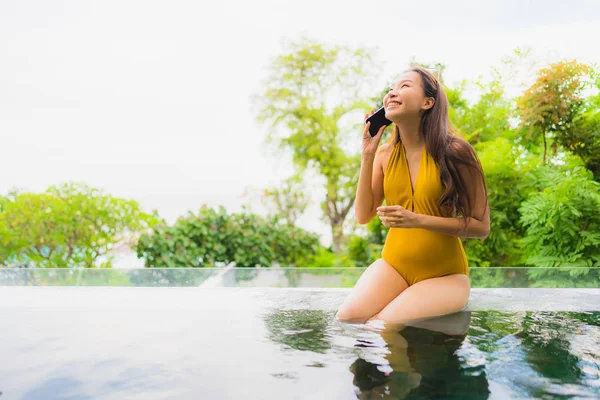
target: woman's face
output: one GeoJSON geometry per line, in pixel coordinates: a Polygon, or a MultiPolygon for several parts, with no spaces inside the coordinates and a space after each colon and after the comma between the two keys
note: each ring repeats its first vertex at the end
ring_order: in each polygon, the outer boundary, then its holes
{"type": "Polygon", "coordinates": [[[383,102],[385,109],[385,117],[394,122],[408,118],[420,118],[420,113],[433,106],[433,98],[430,97],[426,98],[422,87],[422,80],[421,76],[418,72],[410,71],[401,75],[385,96],[383,102]]]}

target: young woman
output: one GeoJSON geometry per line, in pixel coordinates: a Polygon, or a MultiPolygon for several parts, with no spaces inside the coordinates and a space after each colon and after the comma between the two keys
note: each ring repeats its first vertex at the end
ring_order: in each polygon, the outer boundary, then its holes
{"type": "Polygon", "coordinates": [[[373,138],[369,134],[369,123],[365,124],[362,139],[362,163],[355,204],[355,213],[358,223],[366,224],[377,215],[389,230],[381,257],[367,268],[336,314],[339,320],[352,323],[363,323],[378,319],[388,324],[458,312],[466,307],[470,292],[467,260],[460,237],[485,239],[491,230],[485,180],[480,162],[472,146],[465,140],[456,136],[448,117],[448,101],[442,85],[433,75],[423,68],[414,68],[404,73],[384,97],[385,115],[394,125],[390,141],[377,149],[385,126],[373,138]],[[385,198],[386,206],[380,207],[385,198]]]}

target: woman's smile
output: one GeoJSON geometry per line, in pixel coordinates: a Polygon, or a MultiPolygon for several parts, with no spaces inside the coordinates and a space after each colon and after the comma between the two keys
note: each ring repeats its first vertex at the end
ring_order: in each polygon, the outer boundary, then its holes
{"type": "Polygon", "coordinates": [[[390,100],[387,104],[387,109],[398,107],[402,105],[402,103],[396,100],[390,100]]]}

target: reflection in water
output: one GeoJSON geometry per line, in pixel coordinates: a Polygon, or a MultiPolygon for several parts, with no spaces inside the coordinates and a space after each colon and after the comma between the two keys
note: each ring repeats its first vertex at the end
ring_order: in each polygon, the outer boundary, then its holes
{"type": "Polygon", "coordinates": [[[464,312],[412,322],[397,329],[374,330],[366,325],[343,324],[336,321],[333,313],[315,310],[284,310],[265,315],[264,321],[269,333],[267,338],[283,346],[284,351],[296,350],[323,354],[332,353],[344,356],[354,356],[348,359],[355,395],[359,398],[438,398],[487,399],[490,393],[484,363],[469,365],[462,359],[459,350],[467,336],[471,318],[471,312],[464,312]]]}
{"type": "Polygon", "coordinates": [[[331,318],[330,313],[318,310],[286,310],[265,316],[265,324],[269,332],[269,338],[273,341],[284,345],[284,349],[289,348],[297,350],[306,350],[318,353],[323,353],[331,348],[331,344],[328,339],[327,330],[331,318]]]}
{"type": "MultiPolygon", "coordinates": [[[[600,312],[521,312],[477,311],[412,322],[395,330],[377,330],[371,325],[342,324],[335,319],[335,312],[345,296],[343,292],[327,291],[169,288],[3,288],[0,292],[0,390],[3,394],[0,399],[43,398],[140,398],[213,399],[230,398],[343,400],[352,398],[467,399],[541,398],[545,399],[600,398],[600,312]]],[[[150,271],[167,280],[178,277],[163,271],[150,271]]]]}
{"type": "Polygon", "coordinates": [[[296,310],[277,310],[264,316],[268,339],[282,346],[280,350],[299,361],[294,370],[301,376],[303,368],[312,367],[335,369],[341,361],[346,363],[344,369],[351,374],[348,383],[358,398],[411,398],[485,399],[495,394],[497,398],[552,398],[564,396],[597,397],[600,393],[600,313],[572,312],[554,313],[542,312],[505,313],[496,311],[476,312],[461,312],[440,317],[420,320],[401,326],[379,329],[374,325],[359,325],[338,323],[333,312],[306,309],[296,310]]]}
{"type": "Polygon", "coordinates": [[[487,399],[490,393],[483,364],[472,368],[464,367],[458,351],[467,335],[471,317],[470,312],[461,312],[440,317],[416,321],[397,330],[387,328],[380,332],[383,344],[359,340],[355,346],[371,350],[358,357],[350,368],[354,376],[357,397],[361,399],[374,398],[428,398],[487,399]]]}

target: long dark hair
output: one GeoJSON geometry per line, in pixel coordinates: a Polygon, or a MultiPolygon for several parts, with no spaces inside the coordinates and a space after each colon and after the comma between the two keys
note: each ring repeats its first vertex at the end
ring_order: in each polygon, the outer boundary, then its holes
{"type": "MultiPolygon", "coordinates": [[[[467,228],[467,218],[471,217],[473,205],[472,199],[478,191],[474,187],[469,188],[465,179],[459,172],[458,166],[465,166],[471,178],[475,178],[479,175],[484,188],[486,200],[486,212],[488,207],[487,198],[487,188],[481,163],[471,144],[456,134],[456,131],[448,117],[448,100],[442,85],[429,71],[420,67],[415,67],[406,72],[413,71],[419,73],[422,79],[422,87],[426,97],[433,97],[435,101],[434,105],[422,114],[420,128],[424,138],[427,152],[431,155],[439,169],[441,183],[444,188],[444,192],[438,201],[438,206],[442,215],[448,217],[462,217],[467,228]]],[[[389,143],[394,147],[401,139],[399,127],[395,125],[389,143]]],[[[476,178],[470,181],[480,182],[476,178]]]]}

